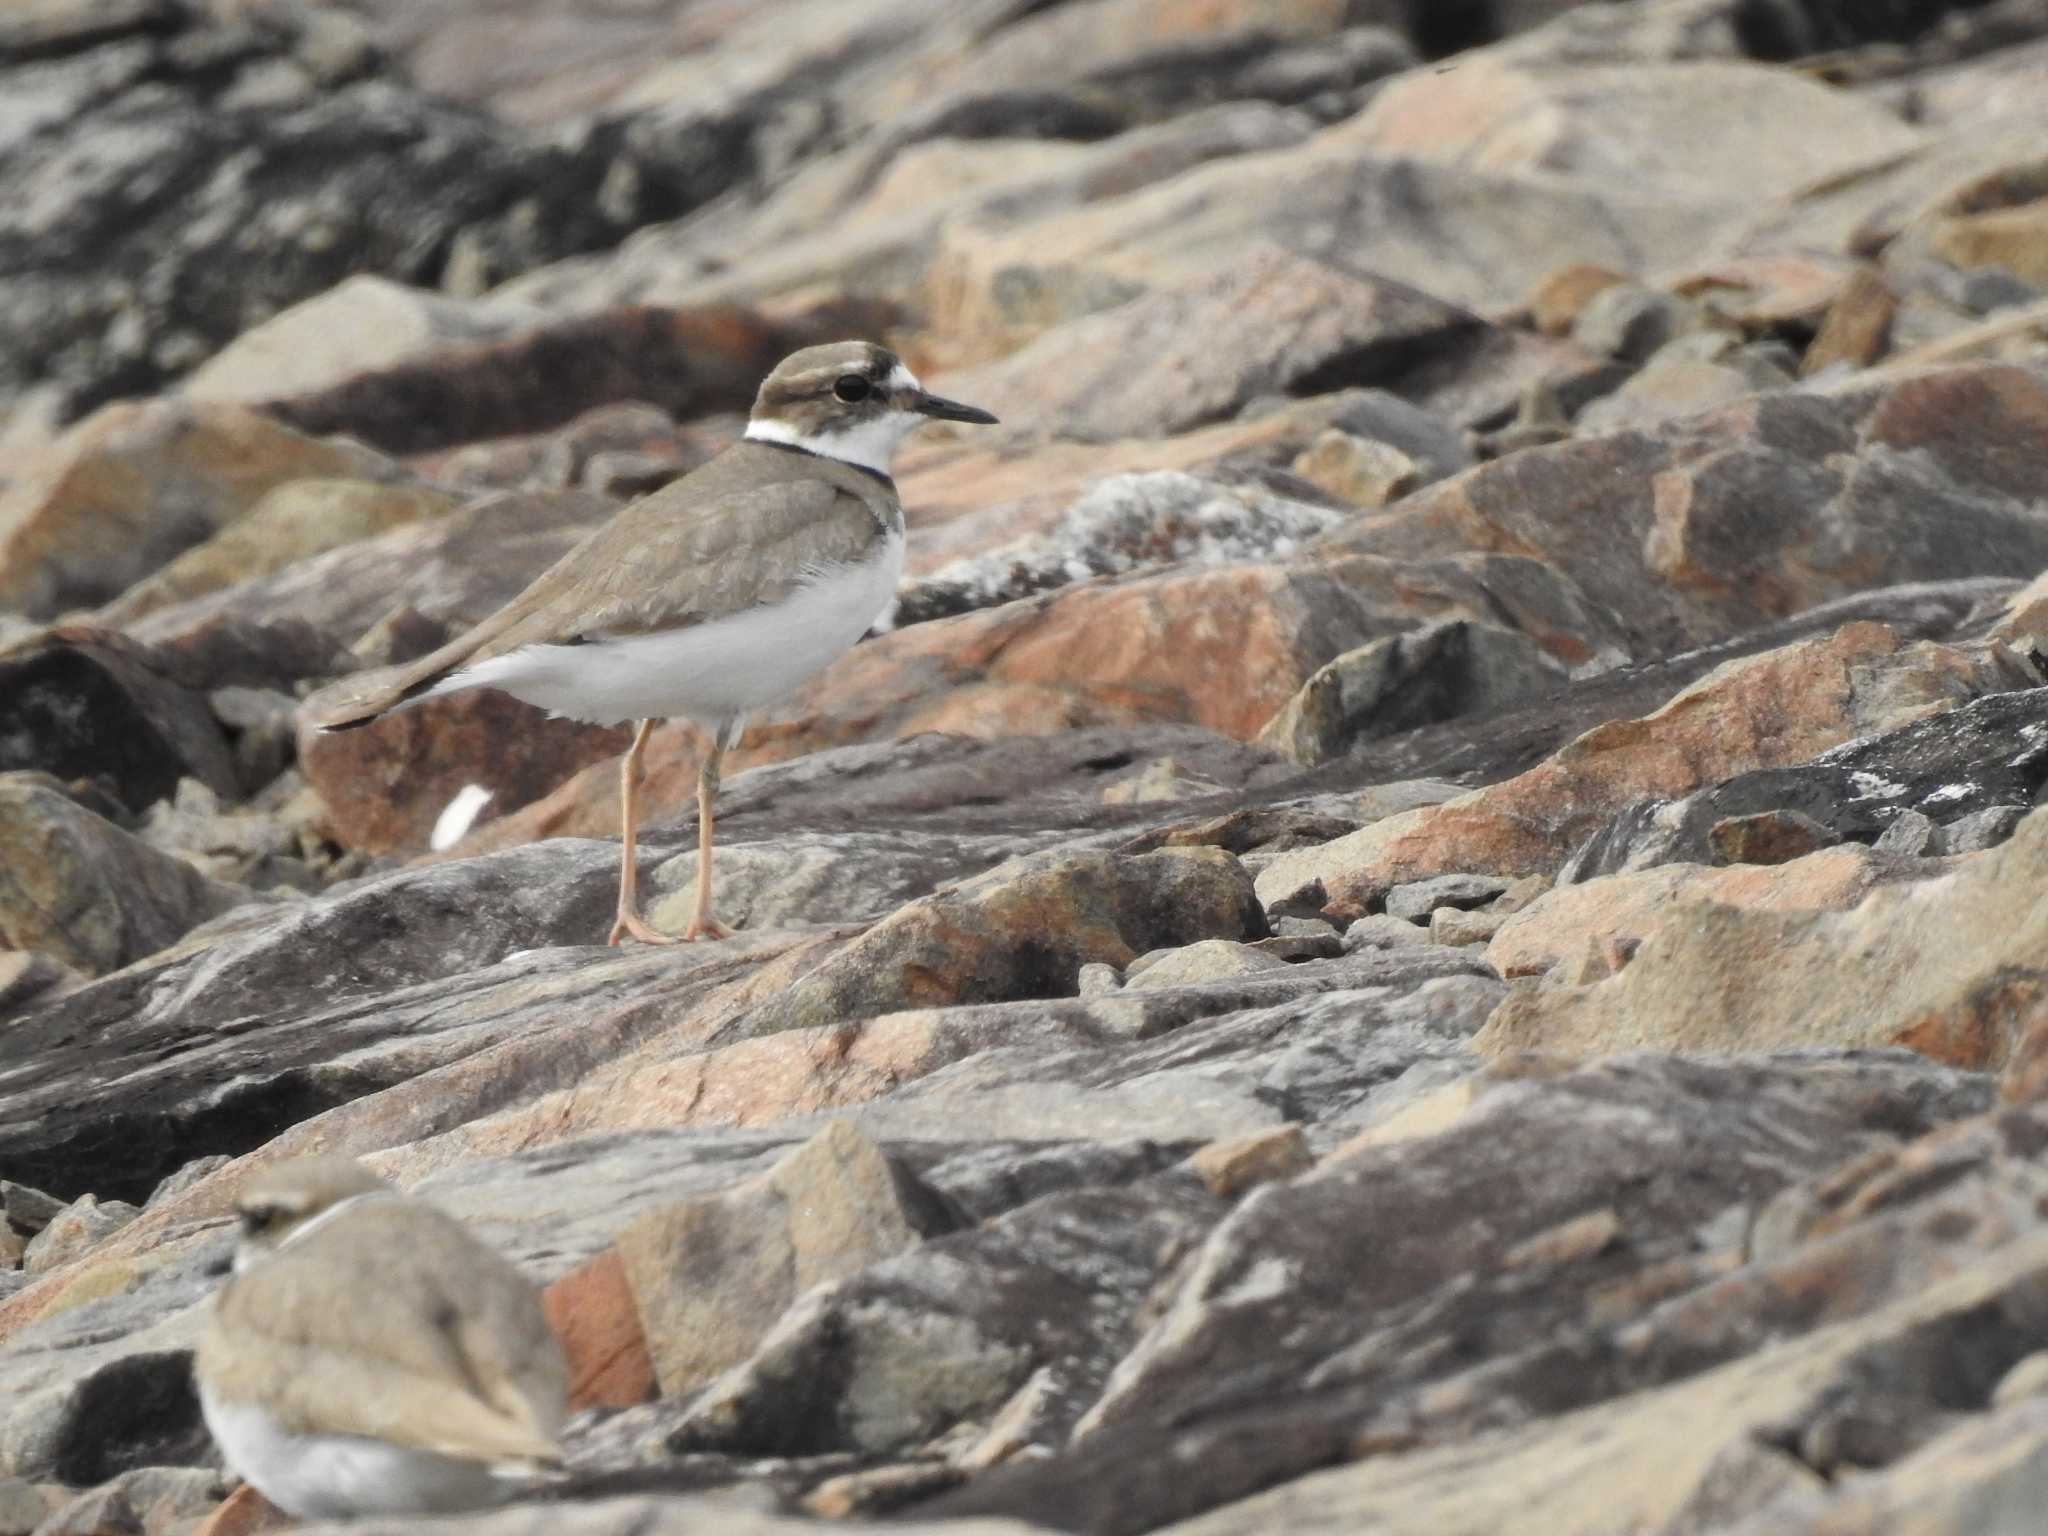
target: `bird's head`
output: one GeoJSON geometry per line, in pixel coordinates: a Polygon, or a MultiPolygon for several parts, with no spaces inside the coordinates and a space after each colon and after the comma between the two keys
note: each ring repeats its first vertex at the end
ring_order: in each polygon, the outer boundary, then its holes
{"type": "Polygon", "coordinates": [[[343,1157],[318,1157],[284,1163],[258,1173],[245,1184],[235,1205],[241,1229],[233,1267],[238,1274],[307,1232],[346,1204],[364,1197],[393,1193],[391,1187],[354,1161],[343,1157]]]}
{"type": "Polygon", "coordinates": [[[872,342],[850,341],[810,347],[790,355],[767,376],[759,390],[745,434],[751,440],[778,443],[888,475],[896,447],[918,426],[932,419],[991,425],[997,420],[990,412],[931,394],[893,352],[872,342]]]}

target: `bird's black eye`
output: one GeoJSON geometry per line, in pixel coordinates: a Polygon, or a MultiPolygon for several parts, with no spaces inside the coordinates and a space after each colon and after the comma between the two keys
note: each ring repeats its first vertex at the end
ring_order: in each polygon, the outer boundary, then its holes
{"type": "Polygon", "coordinates": [[[859,374],[848,374],[839,377],[833,387],[833,392],[840,401],[847,403],[856,403],[868,397],[873,387],[869,380],[859,374]]]}
{"type": "Polygon", "coordinates": [[[278,1224],[284,1213],[275,1206],[258,1206],[243,1209],[240,1214],[241,1227],[245,1234],[253,1236],[266,1232],[278,1224]]]}

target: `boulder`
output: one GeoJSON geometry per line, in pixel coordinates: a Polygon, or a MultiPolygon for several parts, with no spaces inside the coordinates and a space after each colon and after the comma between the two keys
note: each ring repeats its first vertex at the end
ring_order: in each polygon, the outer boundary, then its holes
{"type": "Polygon", "coordinates": [[[251,891],[207,879],[181,860],[162,854],[68,798],[55,782],[40,774],[0,774],[0,913],[0,946],[43,951],[62,964],[90,976],[101,976],[162,950],[198,924],[256,898],[251,891]]]}
{"type": "Polygon", "coordinates": [[[744,1359],[790,1303],[814,1289],[860,1271],[956,1224],[941,1200],[844,1121],[830,1126],[759,1178],[703,1200],[681,1203],[643,1214],[620,1233],[615,1246],[649,1343],[656,1379],[664,1396],[686,1395],[744,1359]]]}
{"type": "Polygon", "coordinates": [[[28,472],[0,490],[0,604],[43,618],[112,597],[173,557],[244,517],[274,488],[296,479],[388,474],[390,462],[359,444],[322,441],[241,407],[158,401],[109,405],[69,429],[28,472]]]}
{"type": "Polygon", "coordinates": [[[1394,885],[1443,873],[1482,871],[1505,876],[1553,872],[1624,804],[1650,795],[1671,796],[1743,772],[1805,761],[1852,738],[1935,710],[1928,696],[2000,677],[2000,662],[1935,647],[1903,647],[1883,625],[1849,624],[1827,636],[1724,665],[1645,718],[1600,725],[1525,773],[1438,805],[1387,818],[1321,847],[1282,855],[1258,873],[1260,898],[1270,903],[1319,881],[1327,911],[1347,919],[1363,915],[1394,885]]]}
{"type": "Polygon", "coordinates": [[[1475,1044],[1490,1055],[1533,1049],[1569,1055],[1599,1054],[1653,1044],[1672,1049],[1720,1051],[1799,1045],[1861,1046],[1906,1045],[1943,1061],[1984,1071],[2002,1068],[2048,995],[2040,954],[2048,915],[2029,895],[2048,855],[2048,815],[2035,811],[2006,844],[1971,857],[1937,879],[1880,888],[1851,909],[1837,912],[1745,908],[1701,900],[1680,910],[1648,936],[1624,968],[1610,979],[1519,994],[1504,1004],[1475,1044]],[[1772,956],[1767,968],[1753,963],[1758,953],[1772,956]]]}
{"type": "Polygon", "coordinates": [[[0,656],[0,771],[36,770],[66,781],[92,780],[134,813],[172,794],[182,778],[194,778],[219,796],[237,800],[244,788],[229,743],[204,691],[190,685],[197,670],[169,652],[128,642],[121,634],[85,626],[66,626],[0,656]]]}

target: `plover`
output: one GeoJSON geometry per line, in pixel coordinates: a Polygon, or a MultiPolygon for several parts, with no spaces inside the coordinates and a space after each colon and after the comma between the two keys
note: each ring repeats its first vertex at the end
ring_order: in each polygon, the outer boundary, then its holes
{"type": "Polygon", "coordinates": [[[568,1369],[535,1287],[519,1270],[440,1209],[404,1196],[349,1159],[319,1158],[282,1165],[253,1177],[237,1202],[243,1230],[232,1277],[216,1295],[194,1362],[204,1417],[230,1468],[277,1506],[302,1520],[444,1512],[492,1505],[558,1461],[557,1433],[566,1416],[568,1369]]]}
{"type": "Polygon", "coordinates": [[[695,722],[708,738],[698,780],[699,855],[694,913],[681,940],[728,936],[710,911],[714,809],[722,757],[737,742],[751,712],[791,691],[851,647],[892,602],[904,559],[904,516],[890,472],[894,451],[916,427],[931,419],[990,425],[990,412],[932,395],[892,352],[868,341],[805,348],[779,363],[761,385],[743,438],[695,471],[624,508],[491,617],[426,657],[346,683],[308,706],[313,723],[330,730],[361,726],[391,710],[459,689],[491,686],[558,715],[596,723],[638,722],[621,764],[622,856],[617,914],[608,941],[677,942],[642,919],[637,905],[637,794],[642,752],[655,721],[679,716],[695,722]]]}

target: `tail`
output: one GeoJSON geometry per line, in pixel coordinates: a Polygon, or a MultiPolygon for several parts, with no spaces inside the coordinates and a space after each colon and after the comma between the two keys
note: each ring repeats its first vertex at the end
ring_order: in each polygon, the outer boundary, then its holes
{"type": "Polygon", "coordinates": [[[301,705],[298,712],[300,723],[323,732],[343,732],[369,725],[385,715],[417,703],[449,681],[491,636],[485,627],[480,626],[454,638],[432,652],[415,660],[353,674],[313,693],[301,705]]]}

